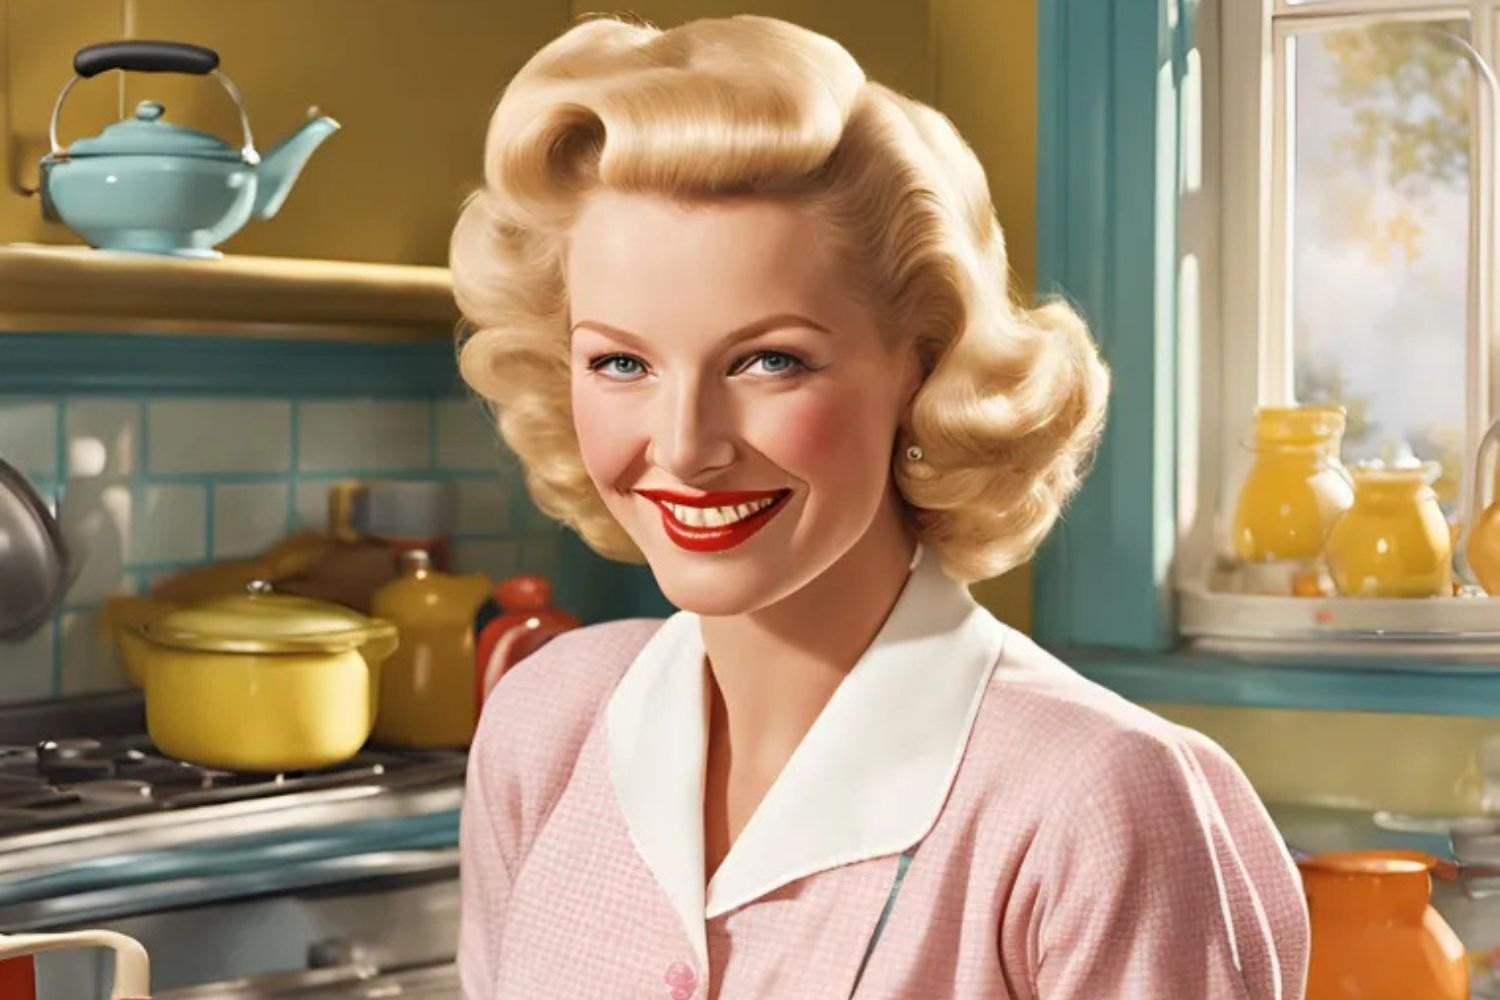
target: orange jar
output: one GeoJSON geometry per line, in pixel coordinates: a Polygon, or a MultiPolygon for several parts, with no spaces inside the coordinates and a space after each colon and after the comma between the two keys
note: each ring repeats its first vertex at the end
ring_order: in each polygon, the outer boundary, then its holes
{"type": "Polygon", "coordinates": [[[1372,850],[1317,855],[1299,862],[1311,917],[1311,955],[1305,1000],[1468,1000],[1470,987],[1469,971],[1464,945],[1430,902],[1432,870],[1440,863],[1437,859],[1416,851],[1372,850]]]}
{"type": "Polygon", "coordinates": [[[1234,553],[1242,563],[1302,563],[1320,559],[1329,530],[1354,500],[1353,484],[1339,457],[1346,418],[1341,407],[1305,406],[1258,409],[1251,448],[1256,457],[1239,494],[1232,525],[1234,553]]]}

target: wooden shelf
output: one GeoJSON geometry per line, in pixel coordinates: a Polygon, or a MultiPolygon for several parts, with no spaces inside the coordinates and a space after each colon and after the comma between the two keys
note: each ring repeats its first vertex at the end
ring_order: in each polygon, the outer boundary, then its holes
{"type": "Polygon", "coordinates": [[[452,339],[460,321],[447,268],[227,255],[217,260],[192,260],[73,247],[13,244],[0,246],[0,331],[27,333],[133,333],[379,342],[407,342],[452,339]]]}

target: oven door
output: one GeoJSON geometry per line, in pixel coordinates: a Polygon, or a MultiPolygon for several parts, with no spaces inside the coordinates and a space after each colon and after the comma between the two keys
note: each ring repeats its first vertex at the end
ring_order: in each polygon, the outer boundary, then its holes
{"type": "Polygon", "coordinates": [[[460,1000],[460,986],[457,965],[445,963],[377,974],[355,967],[311,971],[299,974],[266,976],[181,990],[155,993],[152,1000],[336,1000],[371,1000],[391,998],[406,1000],[460,1000]]]}
{"type": "MultiPolygon", "coordinates": [[[[74,913],[79,925],[119,931],[140,941],[149,952],[153,997],[203,997],[444,996],[440,969],[451,964],[456,954],[460,898],[457,848],[372,853],[285,867],[278,876],[265,870],[130,887],[130,913],[100,920],[112,901],[96,897],[89,901],[100,907],[92,915],[74,913]],[[369,992],[386,975],[405,976],[428,991],[414,994],[369,992]]],[[[36,963],[40,998],[107,997],[111,965],[105,953],[41,955],[36,963]]]]}

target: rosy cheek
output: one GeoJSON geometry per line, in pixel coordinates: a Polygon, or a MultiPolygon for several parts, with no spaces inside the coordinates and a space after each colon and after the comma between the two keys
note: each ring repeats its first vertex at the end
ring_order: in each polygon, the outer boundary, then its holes
{"type": "Polygon", "coordinates": [[[768,410],[752,429],[760,450],[779,465],[801,478],[826,477],[852,462],[863,461],[863,451],[853,437],[867,420],[862,414],[858,399],[828,395],[790,401],[784,406],[768,410]]]}
{"type": "Polygon", "coordinates": [[[572,398],[574,426],[583,460],[592,479],[603,491],[616,484],[638,455],[643,445],[638,429],[643,422],[630,416],[631,409],[621,395],[598,391],[589,386],[575,387],[572,398]]]}

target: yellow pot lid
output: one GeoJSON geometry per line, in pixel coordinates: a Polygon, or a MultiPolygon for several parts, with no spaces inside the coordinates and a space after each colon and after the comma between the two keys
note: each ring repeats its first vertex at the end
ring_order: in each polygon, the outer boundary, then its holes
{"type": "Polygon", "coordinates": [[[136,628],[149,641],[174,648],[215,652],[274,653],[336,652],[357,648],[375,639],[395,637],[395,625],[335,604],[296,596],[272,593],[269,583],[255,581],[248,585],[246,593],[229,595],[170,611],[136,628]]]}

